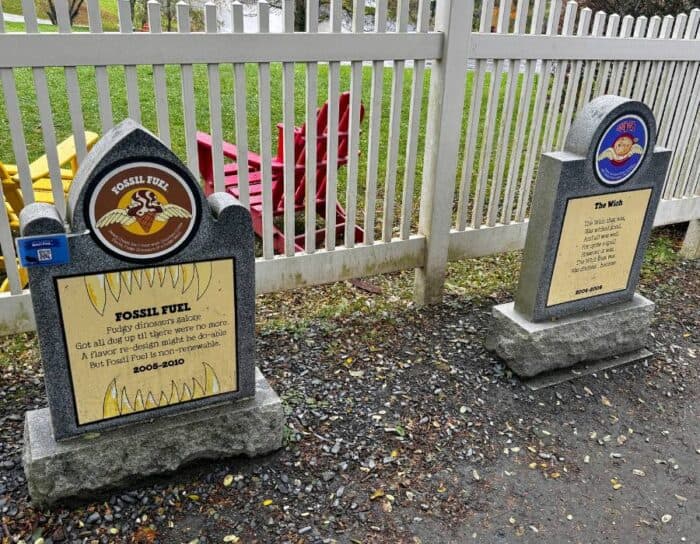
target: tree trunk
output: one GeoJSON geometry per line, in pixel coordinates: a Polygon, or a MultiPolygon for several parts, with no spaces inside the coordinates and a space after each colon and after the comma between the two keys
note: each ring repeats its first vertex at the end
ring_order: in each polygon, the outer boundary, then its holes
{"type": "Polygon", "coordinates": [[[302,32],[306,31],[306,2],[303,0],[295,0],[294,27],[296,32],[302,32]]]}
{"type": "MultiPolygon", "coordinates": [[[[80,10],[85,0],[70,0],[68,7],[70,23],[72,25],[80,10]]],[[[50,20],[53,25],[57,25],[58,23],[56,10],[54,0],[48,0],[47,3],[46,14],[50,20]]]]}

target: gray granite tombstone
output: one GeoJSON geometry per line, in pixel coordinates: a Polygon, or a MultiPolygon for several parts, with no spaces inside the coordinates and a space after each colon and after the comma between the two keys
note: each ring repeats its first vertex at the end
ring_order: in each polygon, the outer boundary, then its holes
{"type": "Polygon", "coordinates": [[[150,132],[128,119],[103,136],[81,166],[69,193],[67,229],[53,205],[29,204],[20,216],[22,236],[32,240],[66,233],[70,259],[63,264],[30,267],[29,275],[49,408],[26,413],[23,461],[32,500],[43,505],[68,496],[81,496],[151,474],[174,470],[190,460],[243,454],[258,455],[281,447],[283,416],[280,400],[254,366],[254,241],[250,213],[230,195],[216,192],[206,200],[197,181],[179,159],[150,132]]]}
{"type": "Polygon", "coordinates": [[[564,151],[543,154],[534,193],[519,283],[514,302],[494,307],[494,328],[486,343],[518,374],[530,377],[545,371],[569,367],[581,362],[603,360],[634,352],[644,347],[654,304],[635,292],[646,246],[649,238],[671,154],[669,150],[656,147],[656,123],[652,112],[644,103],[609,95],[597,98],[585,106],[575,120],[567,137],[564,151]]]}

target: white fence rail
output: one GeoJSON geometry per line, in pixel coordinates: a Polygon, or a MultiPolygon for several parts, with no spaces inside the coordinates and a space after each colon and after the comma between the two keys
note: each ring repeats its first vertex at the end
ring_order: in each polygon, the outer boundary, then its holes
{"type": "MultiPolygon", "coordinates": [[[[45,187],[63,212],[65,184],[55,144],[74,133],[78,163],[88,150],[84,130],[102,133],[127,116],[142,122],[176,151],[196,174],[203,167],[196,135],[198,130],[211,134],[212,160],[208,170],[215,190],[224,190],[234,166],[224,161],[224,140],[237,144],[236,175],[240,201],[259,210],[261,234],[256,271],[259,293],[411,268],[417,268],[416,296],[422,303],[439,299],[447,260],[520,249],[524,242],[538,158],[542,152],[561,148],[575,114],[590,98],[610,92],[646,101],[659,119],[659,144],[675,150],[656,225],[700,219],[700,10],[673,16],[646,18],[597,13],[560,0],[483,0],[480,14],[474,14],[471,0],[439,0],[432,15],[429,0],[420,0],[414,14],[408,0],[394,2],[354,0],[351,31],[341,32],[343,1],[331,0],[329,32],[319,32],[319,0],[307,0],[306,32],[294,32],[294,0],[281,1],[282,33],[270,33],[270,5],[257,2],[258,33],[244,32],[244,4],[234,2],[230,32],[219,32],[217,6],[205,4],[201,17],[192,19],[193,8],[181,1],[172,15],[174,32],[164,32],[164,13],[156,0],[148,3],[149,32],[134,32],[128,0],[119,0],[118,23],[102,17],[98,0],[86,1],[86,28],[70,27],[66,2],[57,1],[58,28],[39,26],[33,0],[21,0],[25,24],[5,23],[0,9],[0,161],[17,166],[2,183],[6,194],[18,182],[24,204],[35,199],[30,160],[46,152],[45,187]],[[286,127],[305,124],[306,149],[297,150],[292,130],[274,131],[277,121],[286,127]],[[328,120],[317,134],[317,107],[328,102],[328,120]],[[279,158],[273,153],[279,137],[283,140],[279,158]],[[365,15],[373,14],[373,27],[367,31],[365,15]],[[256,153],[260,158],[259,172],[251,166],[256,153]],[[350,90],[348,109],[340,96],[350,90]],[[203,28],[192,27],[192,21],[203,20],[203,28]],[[299,170],[306,173],[300,190],[299,170]]],[[[31,303],[16,264],[13,243],[17,230],[4,212],[0,216],[0,239],[7,293],[0,293],[0,333],[32,328],[31,303]]]]}

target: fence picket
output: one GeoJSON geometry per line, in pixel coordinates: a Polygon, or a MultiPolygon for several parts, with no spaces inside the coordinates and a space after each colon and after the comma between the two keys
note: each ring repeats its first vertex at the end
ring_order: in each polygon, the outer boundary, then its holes
{"type": "MultiPolygon", "coordinates": [[[[607,89],[607,94],[619,94],[619,90],[625,65],[625,61],[616,61],[612,67],[609,85],[607,89]]],[[[631,36],[634,24],[634,18],[629,15],[623,16],[619,37],[622,38],[628,38],[631,36]]]]}
{"type": "MultiPolygon", "coordinates": [[[[621,95],[627,97],[631,97],[632,87],[640,63],[638,61],[628,62],[625,70],[621,90],[621,95]]],[[[641,16],[636,19],[633,34],[633,38],[637,39],[641,39],[644,35],[647,25],[647,19],[645,16],[641,16]]]]}
{"type": "MultiPolygon", "coordinates": [[[[700,62],[687,63],[684,80],[681,86],[681,92],[674,111],[674,120],[670,123],[672,127],[665,145],[673,151],[673,155],[667,181],[667,193],[663,196],[666,198],[683,196],[687,187],[686,181],[678,178],[680,164],[687,150],[687,146],[691,136],[689,131],[692,125],[693,115],[687,112],[697,112],[700,89],[700,81],[699,75],[700,62]]],[[[691,11],[690,20],[685,39],[700,40],[700,30],[699,26],[700,10],[695,9],[691,11]]]]}
{"type": "MultiPolygon", "coordinates": [[[[661,77],[659,82],[657,91],[652,108],[658,123],[658,128],[660,132],[664,129],[665,120],[659,116],[661,116],[667,100],[671,82],[676,65],[675,62],[664,61],[662,65],[661,77]]],[[[685,14],[679,14],[674,20],[674,22],[671,36],[671,40],[678,40],[682,34],[686,23],[686,18],[685,14]]]]}
{"type": "MultiPolygon", "coordinates": [[[[45,151],[49,168],[49,173],[54,203],[60,216],[65,217],[65,199],[56,144],[56,137],[53,122],[53,116],[46,74],[44,68],[32,68],[32,72],[40,120],[45,151]]],[[[25,22],[25,32],[30,33],[39,33],[36,12],[33,0],[22,0],[22,11],[25,22]]]]}
{"type": "MultiPolygon", "coordinates": [[[[425,63],[424,59],[414,60],[411,88],[411,94],[409,110],[408,130],[405,155],[406,159],[403,182],[401,215],[400,222],[400,236],[401,240],[407,240],[411,233],[411,221],[413,213],[413,194],[414,190],[422,108],[425,63]]],[[[428,0],[419,0],[417,26],[416,31],[423,33],[428,31],[430,18],[430,5],[428,0]]]]}
{"type": "MultiPolygon", "coordinates": [[[[672,122],[673,112],[677,104],[677,96],[679,88],[679,84],[685,76],[685,69],[687,66],[687,62],[672,62],[667,64],[667,70],[665,70],[662,86],[661,99],[654,104],[659,109],[655,113],[659,126],[658,141],[660,145],[666,145],[669,132],[672,122]]],[[[676,19],[672,40],[690,39],[686,34],[686,27],[690,27],[687,15],[681,13],[676,19]]],[[[665,191],[669,188],[666,184],[665,191]]]]}
{"type": "MultiPolygon", "coordinates": [[[[100,115],[101,125],[103,133],[109,130],[113,125],[113,115],[108,74],[106,67],[97,65],[95,68],[95,75],[98,94],[98,106],[100,115]]],[[[88,16],[90,32],[94,34],[102,34],[103,30],[99,0],[88,0],[88,16]]],[[[158,11],[160,16],[160,5],[158,11]]]]}
{"type": "MultiPolygon", "coordinates": [[[[247,103],[247,85],[245,67],[245,63],[233,63],[234,79],[234,94],[235,126],[237,153],[236,162],[240,200],[244,207],[249,207],[249,181],[248,148],[247,103]]],[[[243,5],[237,0],[232,4],[233,33],[244,33],[243,5]]]]}
{"type": "MultiPolygon", "coordinates": [[[[535,100],[535,109],[527,146],[529,151],[517,201],[516,212],[517,221],[520,222],[524,220],[529,199],[532,177],[534,173],[535,163],[539,150],[539,139],[546,100],[546,93],[549,82],[549,75],[552,70],[552,61],[546,61],[537,82],[537,88],[535,100]]],[[[556,0],[551,0],[546,34],[551,36],[556,34],[559,20],[561,3],[556,0]]]]}
{"type": "MultiPolygon", "coordinates": [[[[612,66],[612,61],[604,61],[599,67],[598,73],[596,77],[595,84],[594,96],[600,96],[605,94],[612,66]]],[[[605,37],[617,37],[618,32],[620,16],[616,13],[609,16],[605,33],[605,37]]]]}
{"type": "MultiPolygon", "coordinates": [[[[69,109],[78,163],[81,163],[87,153],[84,124],[79,84],[76,66],[66,66],[64,70],[69,109]]],[[[65,34],[69,34],[72,32],[67,2],[59,2],[55,4],[59,33],[65,34]]]]}
{"type": "MultiPolygon", "coordinates": [[[[663,115],[667,121],[664,125],[664,129],[661,133],[658,141],[664,146],[675,150],[677,142],[678,133],[682,120],[677,117],[681,115],[687,115],[686,107],[689,99],[688,92],[695,79],[694,66],[685,60],[676,64],[676,69],[663,115]]],[[[683,38],[685,40],[695,40],[698,29],[700,10],[694,9],[690,14],[683,38]]]]}
{"type": "MultiPolygon", "coordinates": [[[[584,68],[584,73],[576,109],[578,112],[589,101],[593,87],[595,73],[598,63],[596,60],[586,60],[584,68]]],[[[599,11],[595,14],[592,31],[592,37],[601,37],[604,31],[606,18],[605,12],[599,11]]]]}
{"type": "MultiPolygon", "coordinates": [[[[196,121],[194,95],[194,91],[193,68],[191,64],[181,64],[180,69],[184,127],[185,131],[185,143],[188,168],[193,172],[199,172],[198,157],[198,152],[196,142],[196,121]]],[[[190,19],[189,6],[185,1],[181,1],[176,4],[176,14],[179,33],[186,34],[190,34],[190,19]]]]}
{"type": "MultiPolygon", "coordinates": [[[[498,219],[499,205],[501,201],[501,192],[508,154],[514,103],[521,64],[520,60],[510,59],[506,71],[505,103],[501,114],[500,133],[498,141],[496,165],[487,211],[486,224],[493,227],[498,219]]],[[[525,0],[518,0],[516,11],[514,34],[524,34],[527,19],[527,11],[528,5],[525,0]]],[[[510,190],[506,185],[505,194],[510,190]]],[[[514,159],[511,154],[511,161],[514,159]]]]}
{"type": "MultiPolygon", "coordinates": [[[[636,100],[642,100],[646,89],[652,86],[648,85],[649,79],[649,73],[652,65],[651,61],[641,62],[634,83],[631,97],[636,100]]],[[[647,29],[646,38],[651,39],[656,39],[659,34],[661,23],[661,17],[657,16],[653,16],[649,21],[647,29]]]]}
{"type": "MultiPolygon", "coordinates": [[[[394,219],[395,193],[397,174],[399,145],[401,130],[401,124],[404,72],[405,61],[401,60],[396,60],[393,66],[392,89],[389,124],[389,129],[387,146],[388,150],[384,188],[384,196],[382,238],[383,242],[390,242],[392,238],[394,219]]],[[[397,0],[397,23],[396,32],[403,33],[407,32],[409,1],[405,0],[397,0]]]]}
{"type": "MultiPolygon", "coordinates": [[[[479,174],[473,209],[471,227],[477,229],[482,226],[485,199],[488,186],[493,144],[496,128],[497,115],[500,99],[500,84],[504,67],[504,59],[498,59],[494,64],[490,83],[486,114],[486,123],[484,127],[485,145],[482,141],[481,155],[479,162],[479,174]]],[[[497,33],[501,34],[507,33],[510,10],[511,0],[503,0],[499,3],[497,33]]]]}
{"type": "MultiPolygon", "coordinates": [[[[11,295],[16,295],[22,292],[20,281],[15,252],[14,243],[7,213],[0,212],[0,251],[2,255],[6,274],[8,281],[11,295]]],[[[14,93],[15,108],[17,100],[12,73],[11,69],[0,69],[0,78],[4,94],[6,111],[8,118],[8,122],[10,122],[10,106],[9,101],[12,97],[7,94],[8,88],[11,87],[14,93]]],[[[5,32],[4,15],[1,1],[0,4],[0,36],[5,32]]],[[[13,138],[13,149],[14,147],[14,134],[12,134],[13,138]]],[[[30,200],[34,196],[30,194],[29,196],[30,200]]]]}
{"type": "MultiPolygon", "coordinates": [[[[554,75],[554,81],[552,93],[552,98],[550,101],[545,128],[543,150],[545,152],[554,150],[553,148],[556,134],[563,89],[566,77],[567,69],[569,65],[569,61],[559,61],[556,66],[556,71],[554,75]]],[[[566,36],[570,36],[573,32],[575,22],[577,7],[577,3],[573,0],[567,2],[561,35],[566,36]]]]}
{"type": "MultiPolygon", "coordinates": [[[[128,110],[130,118],[139,123],[141,122],[141,114],[137,69],[135,65],[124,65],[126,84],[128,110]]],[[[122,34],[133,34],[133,23],[131,17],[131,9],[129,0],[118,0],[119,27],[122,34]]]]}
{"type": "MultiPolygon", "coordinates": [[[[369,136],[367,158],[366,188],[364,218],[364,243],[370,245],[374,243],[375,216],[379,155],[379,148],[381,132],[383,85],[383,77],[384,65],[383,61],[373,61],[372,66],[371,99],[369,126],[369,136]]],[[[386,32],[387,0],[377,0],[375,10],[375,33],[382,33],[386,32]]]]}
{"type": "MultiPolygon", "coordinates": [[[[357,211],[357,190],[359,167],[360,135],[360,119],[362,84],[362,62],[354,60],[351,64],[351,71],[350,90],[351,94],[350,109],[348,155],[347,177],[346,184],[346,215],[344,239],[346,248],[352,248],[355,244],[355,235],[357,211]]],[[[354,0],[353,7],[352,33],[363,33],[365,6],[364,0],[354,0]]]]}
{"type": "MultiPolygon", "coordinates": [[[[263,258],[272,259],[274,255],[272,192],[271,152],[271,101],[270,78],[270,63],[259,63],[258,68],[259,102],[259,128],[262,184],[263,236],[263,258]]],[[[269,34],[269,3],[265,0],[261,0],[258,5],[258,32],[262,34],[269,34]]]]}
{"type": "MultiPolygon", "coordinates": [[[[574,66],[569,76],[563,109],[562,119],[562,123],[558,134],[556,148],[563,149],[564,143],[573,119],[574,111],[574,105],[578,93],[581,74],[584,62],[579,60],[574,63],[574,66]]],[[[584,8],[581,12],[579,19],[579,24],[576,32],[577,36],[584,36],[589,34],[590,23],[592,12],[589,8],[584,8]]]]}
{"type": "MultiPolygon", "coordinates": [[[[316,143],[318,139],[317,131],[318,73],[318,65],[314,62],[306,64],[306,114],[305,118],[307,134],[306,157],[306,167],[305,171],[306,179],[305,242],[305,251],[310,254],[316,251],[316,208],[317,170],[316,165],[318,160],[316,143]]],[[[318,34],[319,0],[307,0],[306,9],[306,16],[307,34],[318,34]]]]}
{"type": "MultiPolygon", "coordinates": [[[[285,256],[293,256],[295,252],[295,212],[294,199],[296,171],[296,161],[294,139],[295,114],[294,93],[294,73],[295,67],[294,63],[282,63],[283,78],[282,82],[283,90],[283,149],[284,171],[283,177],[284,205],[285,256]]],[[[283,0],[283,10],[284,32],[289,33],[294,33],[294,0],[283,0]]]]}
{"type": "MultiPolygon", "coordinates": [[[[479,58],[473,73],[472,84],[472,91],[469,110],[469,122],[467,134],[465,139],[464,156],[462,167],[458,200],[457,220],[456,225],[457,230],[462,231],[466,229],[474,166],[474,161],[476,154],[476,143],[480,133],[479,123],[481,116],[481,106],[483,98],[483,92],[488,60],[479,58]]],[[[490,32],[491,16],[494,0],[484,0],[482,7],[479,29],[481,33],[490,32]]]]}
{"type": "MultiPolygon", "coordinates": [[[[338,163],[338,134],[339,112],[339,78],[340,62],[329,62],[328,71],[328,119],[326,153],[327,160],[326,165],[326,205],[325,216],[326,230],[325,248],[330,251],[335,249],[336,243],[336,217],[337,195],[338,163]]],[[[332,33],[341,33],[341,19],[342,11],[341,0],[331,0],[331,9],[330,16],[332,33]]]]}
{"type": "MultiPolygon", "coordinates": [[[[525,135],[530,105],[533,99],[533,84],[538,60],[528,60],[525,69],[525,73],[519,101],[515,138],[515,149],[512,155],[508,176],[508,180],[504,206],[500,221],[505,225],[510,224],[512,217],[515,197],[522,159],[522,153],[525,141],[525,135]]],[[[540,34],[544,16],[544,0],[536,0],[534,7],[531,24],[530,35],[540,34]]]]}
{"type": "MultiPolygon", "coordinates": [[[[156,112],[158,127],[158,136],[168,148],[171,144],[169,120],[169,110],[165,66],[161,64],[155,64],[153,67],[154,89],[156,112]]],[[[160,34],[162,31],[161,6],[159,2],[155,0],[149,0],[147,7],[148,9],[149,31],[153,34],[160,34]]]]}
{"type": "MultiPolygon", "coordinates": [[[[209,103],[210,125],[212,140],[214,190],[221,193],[225,190],[224,183],[223,131],[222,126],[221,90],[220,69],[218,64],[207,64],[207,77],[209,93],[209,103]]],[[[207,2],[205,5],[205,29],[207,33],[217,33],[218,29],[217,14],[217,7],[214,3],[207,2]]]]}
{"type": "MultiPolygon", "coordinates": [[[[659,87],[660,73],[663,68],[664,61],[655,61],[652,66],[651,73],[649,77],[649,83],[646,87],[643,100],[641,100],[651,108],[653,108],[654,98],[659,87]]],[[[673,26],[674,17],[669,15],[668,15],[663,18],[659,35],[659,39],[663,40],[667,40],[670,38],[673,26]]]]}
{"type": "MultiPolygon", "coordinates": [[[[23,127],[22,115],[19,107],[19,103],[13,70],[10,68],[0,68],[0,80],[2,84],[5,102],[5,110],[8,122],[12,144],[13,151],[20,181],[20,185],[23,195],[24,203],[27,204],[34,202],[34,198],[23,127]]],[[[5,32],[4,24],[0,26],[0,34],[5,32]]]]}

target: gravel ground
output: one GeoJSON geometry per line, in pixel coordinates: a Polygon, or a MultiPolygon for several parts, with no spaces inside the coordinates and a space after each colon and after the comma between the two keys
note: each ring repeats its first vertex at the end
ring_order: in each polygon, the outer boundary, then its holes
{"type": "Polygon", "coordinates": [[[234,459],[196,465],[174,475],[138,484],[92,503],[38,511],[29,504],[20,459],[24,410],[46,405],[34,336],[20,335],[4,340],[0,365],[0,543],[98,542],[175,543],[250,542],[431,543],[464,542],[700,542],[700,377],[697,369],[700,353],[700,263],[678,261],[646,275],[641,291],[658,303],[649,362],[595,374],[533,393],[481,346],[488,329],[490,305],[508,300],[513,276],[489,296],[472,296],[453,272],[444,304],[419,311],[395,287],[410,285],[410,273],[267,297],[259,305],[258,363],[284,401],[288,416],[287,446],[278,453],[259,460],[234,459]],[[310,314],[310,306],[322,307],[327,315],[310,314]]]}

